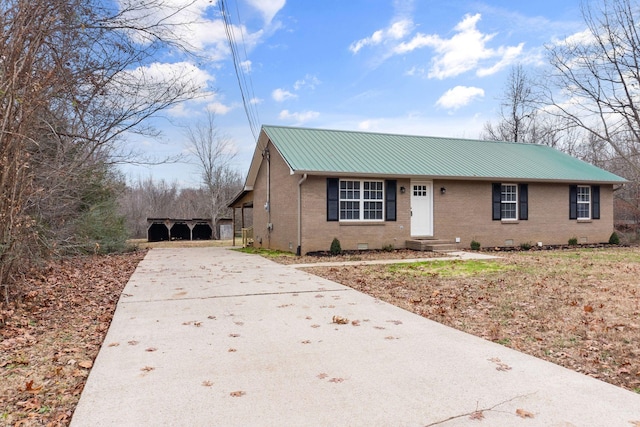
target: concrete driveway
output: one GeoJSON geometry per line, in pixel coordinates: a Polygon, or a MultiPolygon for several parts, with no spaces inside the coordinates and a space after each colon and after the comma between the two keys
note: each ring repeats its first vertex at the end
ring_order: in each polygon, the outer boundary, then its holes
{"type": "Polygon", "coordinates": [[[287,426],[625,426],[640,425],[640,395],[438,324],[333,282],[261,258],[221,248],[152,249],[138,267],[123,292],[112,323],[72,419],[71,426],[287,426]]]}

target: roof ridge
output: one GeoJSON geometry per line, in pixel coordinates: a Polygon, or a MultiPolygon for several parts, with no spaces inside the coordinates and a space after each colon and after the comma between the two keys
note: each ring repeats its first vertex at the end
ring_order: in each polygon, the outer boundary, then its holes
{"type": "Polygon", "coordinates": [[[509,144],[539,146],[553,148],[546,145],[540,144],[509,141],[495,140],[488,140],[476,138],[468,138],[444,136],[409,134],[393,133],[378,131],[365,131],[346,129],[301,127],[297,126],[271,125],[264,124],[263,123],[262,128],[274,128],[296,130],[303,130],[317,132],[335,132],[355,134],[376,135],[394,137],[433,138],[431,139],[465,141],[474,142],[509,144]]]}

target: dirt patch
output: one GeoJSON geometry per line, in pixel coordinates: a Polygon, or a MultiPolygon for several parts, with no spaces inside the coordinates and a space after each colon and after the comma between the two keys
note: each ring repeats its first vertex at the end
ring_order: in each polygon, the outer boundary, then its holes
{"type": "Polygon", "coordinates": [[[486,261],[486,268],[479,268],[462,261],[452,261],[449,267],[428,263],[339,267],[314,267],[306,270],[315,274],[338,282],[438,322],[552,362],[605,381],[640,393],[640,266],[640,248],[592,249],[500,253],[501,259],[486,261]]]}

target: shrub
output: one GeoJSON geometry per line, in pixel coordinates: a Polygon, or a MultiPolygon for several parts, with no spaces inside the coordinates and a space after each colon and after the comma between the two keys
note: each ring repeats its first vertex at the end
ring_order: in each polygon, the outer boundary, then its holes
{"type": "Polygon", "coordinates": [[[470,246],[471,249],[476,251],[480,250],[481,246],[482,245],[478,242],[474,240],[472,240],[470,246]]]}
{"type": "Polygon", "coordinates": [[[616,245],[620,244],[620,239],[617,233],[614,231],[611,235],[609,239],[609,244],[616,245]]]}
{"type": "Polygon", "coordinates": [[[568,240],[568,244],[571,246],[576,246],[578,243],[578,241],[576,237],[573,237],[568,240]]]}
{"type": "Polygon", "coordinates": [[[521,250],[527,251],[531,249],[532,245],[532,244],[528,242],[523,242],[525,243],[521,243],[520,246],[521,250]]]}
{"type": "Polygon", "coordinates": [[[339,240],[336,238],[334,238],[332,242],[330,247],[330,251],[331,255],[338,255],[342,253],[341,245],[339,240]]]}
{"type": "Polygon", "coordinates": [[[387,244],[389,245],[385,245],[382,247],[382,251],[388,252],[392,252],[394,249],[394,245],[392,244],[387,244]]]}

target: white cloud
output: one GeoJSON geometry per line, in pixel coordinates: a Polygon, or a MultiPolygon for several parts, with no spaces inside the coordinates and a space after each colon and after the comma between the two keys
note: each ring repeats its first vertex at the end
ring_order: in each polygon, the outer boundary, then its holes
{"type": "Polygon", "coordinates": [[[288,99],[293,99],[297,98],[297,95],[286,90],[279,88],[275,89],[272,93],[272,97],[275,101],[280,102],[282,102],[288,99]]]}
{"type": "Polygon", "coordinates": [[[585,29],[584,31],[578,32],[571,35],[561,40],[556,40],[554,43],[558,45],[572,46],[579,45],[589,45],[595,43],[595,38],[591,30],[585,29]]]}
{"type": "MultiPolygon", "coordinates": [[[[183,84],[186,90],[200,92],[204,95],[207,91],[208,84],[215,79],[208,72],[188,62],[165,63],[157,62],[147,66],[143,66],[121,73],[119,77],[122,84],[130,83],[134,81],[152,90],[158,87],[175,86],[183,84]]],[[[139,97],[145,94],[138,94],[139,97]]]]}
{"type": "Polygon", "coordinates": [[[253,97],[255,98],[250,99],[249,103],[255,105],[261,104],[263,101],[263,99],[257,97],[253,97]]]}
{"type": "Polygon", "coordinates": [[[428,47],[432,48],[436,53],[432,61],[432,65],[427,75],[430,78],[442,79],[455,76],[471,70],[477,68],[482,61],[497,59],[497,63],[480,69],[477,76],[485,76],[496,72],[514,62],[522,50],[523,44],[516,46],[501,46],[494,50],[486,45],[494,38],[495,34],[484,34],[475,27],[482,17],[479,13],[474,15],[465,15],[462,21],[455,26],[456,33],[449,39],[443,38],[436,34],[431,35],[418,33],[409,41],[398,44],[394,50],[394,54],[405,54],[421,48],[428,47]]]}
{"type": "Polygon", "coordinates": [[[252,69],[252,61],[248,60],[240,62],[240,66],[243,72],[247,74],[251,73],[252,69]]]}
{"type": "MultiPolygon", "coordinates": [[[[218,61],[227,57],[230,53],[223,19],[212,19],[212,9],[217,9],[215,0],[196,0],[185,5],[185,0],[163,0],[150,9],[147,0],[117,0],[119,9],[122,14],[123,25],[129,25],[133,28],[149,28],[152,32],[142,31],[129,31],[128,36],[137,43],[148,44],[155,40],[153,34],[157,34],[164,39],[197,52],[206,54],[209,60],[218,61]]],[[[244,41],[244,47],[248,52],[255,47],[266,35],[263,29],[250,33],[244,25],[231,25],[231,29],[235,35],[236,39],[244,41]]],[[[269,23],[277,11],[284,5],[285,0],[251,0],[252,6],[258,9],[269,23]]]]}
{"type": "Polygon", "coordinates": [[[248,3],[255,8],[261,13],[266,24],[270,24],[273,19],[278,12],[285,6],[286,0],[247,0],[248,3]]]}
{"type": "Polygon", "coordinates": [[[359,130],[365,131],[369,131],[373,129],[378,125],[378,120],[368,119],[360,122],[359,122],[357,126],[359,130]]]}
{"type": "Polygon", "coordinates": [[[482,67],[478,69],[476,73],[479,77],[483,77],[488,76],[494,74],[503,69],[515,63],[522,52],[525,43],[521,43],[517,46],[501,47],[498,51],[498,53],[502,58],[491,67],[482,67]]]}
{"type": "Polygon", "coordinates": [[[413,28],[413,22],[409,19],[399,19],[394,22],[387,28],[375,31],[371,36],[353,42],[349,47],[350,51],[355,54],[359,52],[363,47],[368,46],[378,45],[388,41],[402,40],[413,28]]]}
{"type": "Polygon", "coordinates": [[[321,83],[319,79],[316,76],[308,74],[302,79],[298,80],[294,83],[294,88],[296,91],[299,90],[304,87],[307,87],[312,90],[316,88],[315,87],[321,83]]]}
{"type": "Polygon", "coordinates": [[[484,90],[476,87],[458,86],[450,89],[441,96],[436,103],[436,105],[447,109],[454,110],[469,104],[476,99],[484,96],[484,90]]]}
{"type": "Polygon", "coordinates": [[[320,113],[315,111],[294,112],[290,112],[287,110],[282,110],[279,114],[279,119],[284,120],[290,120],[294,121],[298,125],[316,118],[319,117],[320,113]]]}
{"type": "Polygon", "coordinates": [[[224,115],[228,113],[228,112],[232,110],[232,107],[230,106],[225,105],[220,102],[212,102],[214,103],[210,103],[206,106],[206,110],[213,113],[217,115],[224,115]]]}

